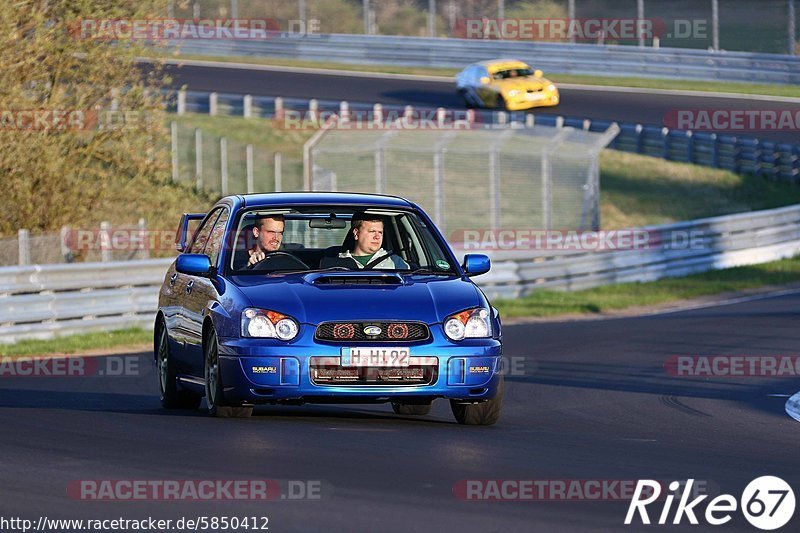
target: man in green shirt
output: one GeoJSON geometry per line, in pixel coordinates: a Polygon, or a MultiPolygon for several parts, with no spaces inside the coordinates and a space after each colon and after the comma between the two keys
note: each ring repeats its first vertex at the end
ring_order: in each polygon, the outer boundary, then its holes
{"type": "Polygon", "coordinates": [[[364,214],[354,216],[351,222],[351,231],[355,241],[353,249],[339,254],[339,258],[352,258],[359,268],[364,268],[376,260],[380,260],[370,268],[379,269],[408,269],[409,265],[400,257],[387,251],[382,248],[384,227],[383,221],[379,216],[364,214]]]}

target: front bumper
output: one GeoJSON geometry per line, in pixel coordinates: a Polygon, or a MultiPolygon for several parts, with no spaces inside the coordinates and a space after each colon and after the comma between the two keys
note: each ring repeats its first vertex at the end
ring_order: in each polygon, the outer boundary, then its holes
{"type": "Polygon", "coordinates": [[[427,341],[404,344],[411,352],[410,364],[407,370],[363,368],[354,376],[351,368],[339,366],[343,344],[315,340],[310,326],[305,328],[306,334],[288,344],[274,339],[219,338],[219,353],[221,377],[226,402],[235,403],[365,403],[395,401],[403,402],[426,401],[439,398],[476,402],[493,398],[499,384],[502,362],[501,343],[495,339],[473,339],[454,343],[445,338],[440,327],[431,327],[432,337],[427,341]]]}
{"type": "Polygon", "coordinates": [[[528,98],[528,93],[522,93],[514,97],[510,97],[506,98],[506,105],[509,111],[513,111],[529,109],[537,107],[544,107],[557,106],[560,102],[560,96],[558,91],[547,93],[549,92],[535,93],[541,95],[532,100],[528,98]]]}

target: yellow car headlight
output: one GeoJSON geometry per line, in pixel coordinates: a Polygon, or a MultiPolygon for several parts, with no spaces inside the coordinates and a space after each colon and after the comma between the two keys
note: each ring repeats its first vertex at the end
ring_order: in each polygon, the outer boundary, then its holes
{"type": "Polygon", "coordinates": [[[512,98],[517,96],[520,92],[521,91],[513,89],[508,91],[508,96],[512,98]]]}
{"type": "Polygon", "coordinates": [[[556,86],[554,84],[550,84],[547,88],[547,91],[550,92],[556,92],[557,90],[556,86]]]}

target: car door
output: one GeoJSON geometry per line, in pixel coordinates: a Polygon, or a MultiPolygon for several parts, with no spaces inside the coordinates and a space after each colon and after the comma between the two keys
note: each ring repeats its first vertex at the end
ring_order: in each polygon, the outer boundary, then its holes
{"type": "MultiPolygon", "coordinates": [[[[175,328],[173,332],[173,338],[183,347],[174,354],[180,370],[184,370],[188,366],[191,359],[187,352],[188,348],[188,343],[192,336],[192,327],[186,316],[187,296],[190,296],[191,290],[187,290],[191,281],[196,278],[187,274],[172,272],[170,280],[175,298],[177,314],[175,318],[175,328]],[[173,283],[172,276],[176,277],[173,283]]],[[[207,241],[217,219],[222,211],[222,207],[211,211],[201,223],[185,253],[203,253],[207,241]]]]}
{"type": "Polygon", "coordinates": [[[482,105],[491,107],[494,106],[497,98],[496,90],[492,85],[491,76],[486,67],[480,66],[476,73],[476,91],[482,103],[482,105]],[[489,83],[484,83],[481,81],[487,78],[489,79],[489,83]]]}
{"type": "MultiPolygon", "coordinates": [[[[197,376],[204,375],[204,364],[202,348],[202,329],[207,310],[220,299],[214,280],[199,276],[187,276],[183,309],[186,326],[186,348],[187,362],[191,373],[197,376]]],[[[223,207],[210,232],[201,253],[209,256],[212,265],[218,268],[222,266],[218,264],[222,245],[226,241],[225,237],[227,224],[230,217],[230,211],[227,207],[223,207]]]]}

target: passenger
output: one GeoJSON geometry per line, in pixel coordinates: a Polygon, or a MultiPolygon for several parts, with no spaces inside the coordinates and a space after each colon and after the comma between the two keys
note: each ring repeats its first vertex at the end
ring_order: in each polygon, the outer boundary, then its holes
{"type": "Polygon", "coordinates": [[[353,249],[339,254],[340,259],[352,259],[360,270],[366,267],[377,269],[408,269],[409,265],[400,256],[382,249],[384,226],[383,220],[377,216],[365,214],[355,214],[351,222],[351,230],[354,241],[353,249]]]}

